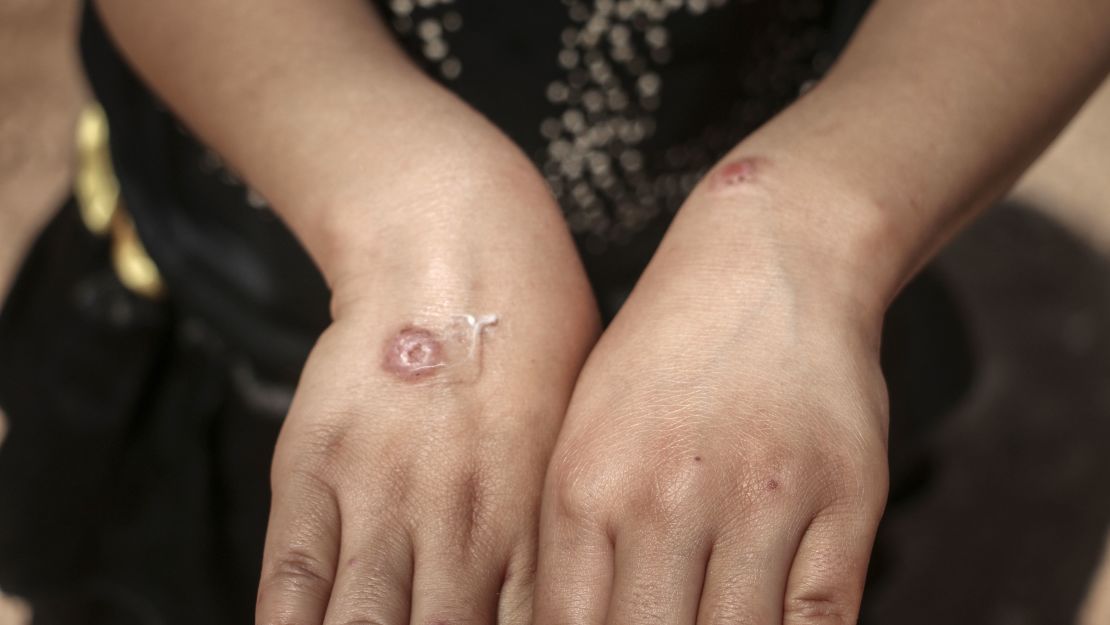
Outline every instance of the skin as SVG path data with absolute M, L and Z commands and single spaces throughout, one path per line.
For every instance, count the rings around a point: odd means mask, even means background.
M 1110 540 L 1108 540 L 1102 563 L 1098 570 L 1080 614 L 1079 625 L 1097 625 L 1110 622 Z
M 308 361 L 273 461 L 273 505 L 258 603 L 258 623 L 535 623 L 539 625 L 667 623 L 854 623 L 871 545 L 885 499 L 887 408 L 877 349 L 883 312 L 900 287 L 950 234 L 1003 191 L 1070 117 L 1110 68 L 1110 1 L 879 2 L 824 83 L 734 149 L 690 196 L 618 318 L 601 338 L 585 278 L 552 198 L 527 160 L 492 125 L 415 70 L 364 2 L 101 0 L 97 4 L 128 57 L 174 109 L 267 197 L 314 257 L 332 287 L 334 320 Z M 381 350 L 393 330 L 417 318 L 489 311 L 499 315 L 498 326 L 484 338 L 481 376 L 463 385 L 437 378 L 402 380 L 382 368 Z
M 31 622 L 32 612 L 29 606 L 23 601 L 13 597 L 0 594 L 0 625 L 29 625 Z

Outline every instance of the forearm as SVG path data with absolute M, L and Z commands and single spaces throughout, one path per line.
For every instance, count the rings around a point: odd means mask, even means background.
M 112 34 L 140 73 L 199 136 L 221 153 L 258 192 L 265 196 L 307 247 L 330 281 L 369 246 L 408 222 L 425 220 L 425 229 L 457 230 L 466 214 L 429 216 L 429 212 L 445 205 L 444 194 L 452 194 L 464 201 L 482 181 L 463 173 L 495 154 L 531 186 L 542 186 L 528 178 L 507 140 L 482 118 L 410 63 L 369 3 L 359 0 L 304 2 L 297 0 L 203 0 L 186 3 L 158 0 L 98 0 L 98 6 Z
M 800 245 L 816 249 L 827 273 L 846 266 L 853 275 L 843 279 L 865 285 L 871 292 L 860 296 L 880 311 L 899 288 L 957 226 L 1000 195 L 1047 144 L 1105 76 L 1110 63 L 1110 3 L 1103 0 L 976 2 L 961 0 L 901 2 L 879 1 L 834 69 L 817 88 L 741 144 L 723 162 L 756 156 L 765 164 L 760 176 L 769 188 L 769 210 L 777 210 L 775 199 L 790 196 L 789 213 L 774 216 Z M 706 183 L 687 207 L 715 204 Z

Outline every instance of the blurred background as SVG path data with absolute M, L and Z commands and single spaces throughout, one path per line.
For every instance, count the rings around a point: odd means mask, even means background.
M 974 623 L 986 625 L 1110 624 L 1110 553 L 1104 550 L 1110 519 L 1110 88 L 1107 84 L 1003 203 L 954 241 L 896 305 L 888 323 L 904 329 L 898 336 L 911 336 L 885 348 L 893 404 L 892 465 L 894 485 L 889 512 L 881 530 L 864 609 L 865 623 Z M 68 192 L 72 170 L 72 136 L 76 115 L 87 97 L 74 49 L 75 0 L 0 0 L 0 296 L 7 291 L 21 258 L 38 230 Z M 28 623 L 30 607 L 0 593 L 0 625 Z M 0 413 L 0 442 L 5 426 Z

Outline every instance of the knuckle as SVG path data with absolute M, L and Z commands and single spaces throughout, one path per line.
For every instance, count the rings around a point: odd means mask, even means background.
M 871 457 L 865 454 L 849 454 L 827 456 L 824 463 L 825 485 L 830 498 L 826 503 L 833 507 L 840 507 L 875 514 L 881 513 L 885 505 L 889 486 L 889 476 L 885 457 Z
M 396 625 L 387 616 L 375 614 L 373 609 L 368 611 L 354 611 L 337 618 L 335 620 L 336 625 Z M 329 614 L 329 623 L 331 622 Z
M 322 421 L 306 426 L 299 438 L 297 452 L 301 460 L 311 468 L 322 474 L 331 475 L 349 458 L 353 451 L 353 435 L 352 426 L 345 420 L 339 421 Z
M 415 462 L 401 454 L 395 453 L 381 453 L 373 466 L 353 476 L 353 489 L 361 495 L 363 505 L 369 509 L 382 511 L 389 510 L 391 515 L 403 515 L 411 512 L 416 501 L 420 499 Z M 363 474 L 372 475 L 374 479 L 366 479 Z
M 485 621 L 480 615 L 474 613 L 474 610 L 463 607 L 459 601 L 460 605 L 453 606 L 449 609 L 432 609 L 430 615 L 417 625 L 484 625 Z
M 562 456 L 554 464 L 551 471 L 551 484 L 558 515 L 577 520 L 599 519 L 609 502 L 607 477 L 608 472 L 598 464 L 574 458 Z
M 618 458 L 601 461 L 586 456 L 564 457 L 553 465 L 551 475 L 555 498 L 560 513 L 566 517 L 597 522 L 611 514 L 640 519 L 650 524 L 665 524 L 675 519 L 688 517 L 699 511 L 700 507 L 712 503 L 706 495 L 714 484 L 713 471 L 691 456 L 666 456 L 655 454 L 656 461 L 646 463 L 630 459 L 636 455 L 625 453 Z
M 295 529 L 301 532 L 317 531 L 322 529 L 321 521 L 329 516 L 336 507 L 339 495 L 335 482 L 314 470 L 296 467 L 283 474 L 275 474 L 272 478 L 272 489 L 274 502 L 282 501 L 293 502 L 304 512 L 294 524 Z
M 770 623 L 770 619 L 761 619 L 756 616 L 750 606 L 744 605 L 735 604 L 728 606 L 724 606 L 705 619 L 705 625 L 758 625 L 762 623 Z M 699 624 L 703 622 L 699 620 Z
M 345 461 L 351 453 L 350 426 L 343 422 L 321 421 L 301 426 L 294 431 L 283 431 L 276 447 L 270 474 L 271 483 L 277 488 L 289 474 L 299 474 L 313 476 L 329 481 L 338 477 Z
M 651 471 L 627 490 L 628 494 L 627 504 L 633 513 L 640 516 L 649 522 L 658 522 L 667 523 L 673 520 L 690 516 L 710 501 L 705 496 L 709 481 L 705 471 L 699 466 L 677 460 L 669 460 Z
M 757 625 L 763 623 L 770 623 L 773 619 L 772 615 L 766 613 L 766 609 L 759 609 L 750 599 L 748 595 L 741 593 L 729 593 L 716 599 L 712 607 L 704 617 L 704 625 Z M 698 623 L 703 623 L 700 615 Z
M 276 616 L 264 621 L 262 616 L 268 605 L 292 603 L 296 602 L 301 598 L 322 602 L 326 602 L 330 593 L 332 582 L 331 577 L 332 573 L 321 559 L 305 551 L 294 549 L 285 552 L 277 557 L 261 580 L 256 603 L 257 612 L 260 616 L 260 622 L 269 625 L 285 625 L 280 610 Z
M 789 625 L 854 625 L 856 621 L 856 605 L 845 598 L 831 595 L 813 595 L 796 597 L 788 600 L 784 607 L 784 624 Z
M 865 481 L 867 485 L 864 496 L 866 500 L 872 507 L 876 511 L 880 513 L 885 507 L 889 493 L 890 483 L 890 477 L 888 468 L 884 460 L 880 468 L 874 469 L 867 473 L 867 477 Z
M 332 571 L 325 565 L 322 559 L 305 551 L 297 549 L 291 549 L 278 556 L 267 578 L 268 584 L 284 589 L 291 589 L 311 591 L 326 591 L 330 588 Z

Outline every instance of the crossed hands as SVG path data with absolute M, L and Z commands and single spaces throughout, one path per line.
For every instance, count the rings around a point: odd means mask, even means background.
M 680 212 L 662 245 L 616 319 L 601 336 L 589 285 L 553 200 L 523 164 L 477 174 L 464 162 L 450 180 L 469 180 L 461 187 L 397 185 L 407 219 L 390 221 L 378 245 L 367 245 L 333 284 L 333 324 L 321 337 L 308 361 L 277 447 L 272 470 L 273 502 L 257 607 L 259 625 L 524 625 L 855 624 L 872 542 L 886 495 L 886 397 L 877 354 L 881 314 L 850 289 L 851 265 L 807 242 L 833 234 L 802 230 L 782 216 L 811 197 L 792 193 L 783 180 L 732 179 L 700 185 Z M 481 328 L 465 315 L 489 315 Z M 396 344 L 412 334 L 430 342 Z

